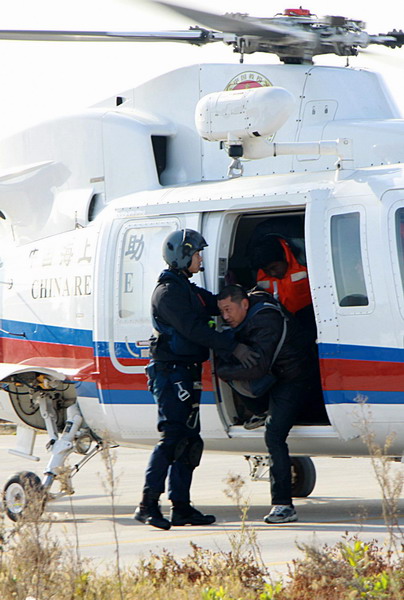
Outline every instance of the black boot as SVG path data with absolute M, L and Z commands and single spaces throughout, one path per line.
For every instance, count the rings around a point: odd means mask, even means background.
M 194 525 L 209 525 L 215 522 L 216 520 L 215 516 L 211 515 L 205 515 L 186 502 L 173 501 L 173 505 L 171 511 L 171 523 L 173 526 Z
M 158 528 L 166 530 L 170 529 L 171 525 L 170 521 L 163 516 L 161 512 L 158 500 L 161 494 L 153 492 L 146 488 L 143 493 L 143 498 L 139 505 L 136 509 L 133 518 L 136 520 Z

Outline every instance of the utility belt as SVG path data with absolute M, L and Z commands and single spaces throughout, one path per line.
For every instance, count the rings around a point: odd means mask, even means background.
M 190 411 L 186 423 L 187 427 L 191 429 L 196 429 L 199 425 L 199 409 L 200 397 L 202 390 L 202 384 L 201 379 L 202 367 L 202 363 L 189 363 L 175 362 L 151 361 L 147 366 L 145 370 L 148 378 L 148 388 L 153 394 L 157 391 L 155 387 L 158 381 L 157 375 L 162 374 L 162 376 L 170 382 L 175 392 L 179 402 L 186 403 Z
M 187 363 L 179 361 L 156 361 L 154 360 L 146 366 L 146 373 L 148 377 L 152 379 L 156 373 L 169 373 L 178 369 L 186 369 L 189 373 L 193 381 L 200 381 L 201 377 L 202 369 L 202 363 Z

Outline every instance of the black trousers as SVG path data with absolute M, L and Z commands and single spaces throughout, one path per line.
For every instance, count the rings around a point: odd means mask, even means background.
M 151 455 L 146 471 L 145 486 L 154 492 L 162 494 L 165 490 L 165 483 L 168 478 L 168 497 L 171 501 L 190 502 L 190 489 L 193 471 L 196 465 L 194 459 L 196 447 L 201 454 L 203 444 L 200 435 L 199 405 L 201 392 L 201 385 L 198 381 L 198 368 L 200 377 L 201 367 L 193 365 L 189 367 L 180 365 L 165 367 L 151 363 L 147 369 L 149 380 L 149 385 L 158 408 L 158 429 L 162 435 L 160 441 L 155 447 Z

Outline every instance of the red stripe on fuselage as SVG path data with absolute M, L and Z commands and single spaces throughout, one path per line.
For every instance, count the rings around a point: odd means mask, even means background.
M 97 357 L 99 367 L 100 377 L 100 382 L 103 388 L 119 389 L 124 390 L 132 389 L 143 390 L 147 390 L 147 379 L 146 375 L 142 373 L 139 374 L 123 373 L 114 367 L 109 357 Z M 212 377 L 209 362 L 205 362 L 203 367 L 202 380 L 203 390 L 208 391 L 213 391 Z M 119 363 L 125 366 L 146 366 L 149 361 L 144 359 L 132 359 L 127 358 L 123 359 L 119 359 Z
M 39 358 L 47 358 L 45 359 L 59 358 L 77 360 L 94 360 L 93 348 L 73 345 L 66 345 L 57 343 L 41 342 L 24 339 L 16 339 L 2 338 L 0 341 L 0 354 L 1 362 L 7 362 L 20 363 L 29 360 L 36 360 Z
M 58 370 L 67 369 L 74 369 L 79 371 L 74 378 L 76 380 L 94 380 L 92 375 L 95 370 L 95 362 L 92 348 L 72 345 L 64 345 L 56 343 L 41 342 L 23 339 L 14 339 L 2 338 L 0 341 L 0 362 L 19 364 L 30 365 Z
M 396 362 L 370 361 L 366 361 L 342 359 L 320 359 L 320 365 L 323 390 L 350 390 L 373 391 L 393 391 L 404 392 L 404 364 Z
M 0 362 L 29 365 L 41 366 L 58 370 L 69 369 L 76 369 L 80 371 L 74 376 L 74 380 L 83 380 L 95 382 L 103 388 L 109 389 L 136 390 L 147 390 L 147 376 L 143 373 L 124 373 L 114 367 L 109 357 L 94 357 L 93 348 L 87 347 L 35 341 L 24 339 L 17 339 L 1 338 L 0 343 Z M 203 365 L 203 389 L 207 391 L 213 391 L 212 380 L 209 361 Z M 120 358 L 118 362 L 124 366 L 138 366 L 145 367 L 149 361 L 144 359 Z

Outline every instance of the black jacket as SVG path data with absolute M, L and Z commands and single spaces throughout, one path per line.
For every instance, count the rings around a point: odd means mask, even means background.
M 223 356 L 230 356 L 236 345 L 233 332 L 218 333 L 209 324 L 210 316 L 219 314 L 216 296 L 204 289 L 195 285 L 182 273 L 175 270 L 167 269 L 162 272 L 152 295 L 151 307 L 153 324 L 155 331 L 150 340 L 150 351 L 153 359 L 166 362 L 201 363 L 209 358 L 209 348 L 213 349 L 216 354 Z
M 219 377 L 225 380 L 250 380 L 259 379 L 271 371 L 279 380 L 302 380 L 310 377 L 313 366 L 313 354 L 310 341 L 294 317 L 285 311 L 287 322 L 286 336 L 271 370 L 272 361 L 283 332 L 284 324 L 284 316 L 276 309 L 263 307 L 260 311 L 249 317 L 247 316 L 243 324 L 234 330 L 237 341 L 248 345 L 261 356 L 256 367 L 244 368 L 236 359 L 224 360 L 218 360 L 217 373 Z M 275 302 L 271 294 L 264 292 L 249 293 L 250 311 L 255 304 L 265 302 Z

